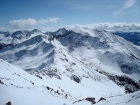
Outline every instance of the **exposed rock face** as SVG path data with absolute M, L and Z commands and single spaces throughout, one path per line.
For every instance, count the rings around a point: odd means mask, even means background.
M 73 80 L 78 83 L 82 82 L 81 81 L 76 75 L 72 75 L 71 78 Z
M 0 79 L 0 84 L 5 84 L 1 81 Z
M 136 91 L 139 91 L 140 89 L 140 82 L 138 81 L 133 80 L 135 79 L 129 78 L 129 77 L 124 75 L 120 76 L 116 75 L 112 75 L 108 73 L 103 71 L 99 71 L 99 73 L 106 75 L 108 78 L 114 82 L 119 86 L 123 86 L 125 88 L 125 92 L 128 93 L 132 93 Z
M 74 102 L 73 104 L 84 100 L 91 102 L 93 104 L 97 103 L 95 102 L 95 98 L 93 97 L 87 97 L 87 98 L 80 100 Z
M 106 101 L 106 99 L 102 97 L 101 97 L 98 102 L 104 100 Z
M 97 103 L 95 102 L 95 98 L 93 97 L 89 97 L 85 99 L 85 100 L 89 101 L 93 104 Z
M 7 105 L 12 105 L 12 103 L 10 101 L 5 104 Z
M 136 45 L 139 45 L 140 47 L 140 32 L 113 32 L 113 34 L 120 36 L 129 41 Z

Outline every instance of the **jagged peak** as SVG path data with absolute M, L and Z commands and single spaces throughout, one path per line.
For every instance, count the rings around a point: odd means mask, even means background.
M 69 30 L 64 27 L 59 29 L 55 32 L 59 32 L 62 31 L 60 32 L 64 31 L 68 31 Z
M 109 31 L 98 29 L 94 29 L 95 32 L 107 32 Z
M 31 32 L 28 30 L 21 30 L 19 31 L 13 32 L 11 35 L 12 38 L 19 38 L 24 37 L 31 36 Z
M 28 40 L 23 41 L 22 43 L 29 44 L 29 43 L 32 44 L 43 42 L 46 42 L 47 40 L 47 36 L 43 35 L 39 35 L 35 36 L 31 38 Z M 49 42 L 48 41 L 48 43 L 49 43 Z
M 10 32 L 8 31 L 0 31 L 0 34 L 10 34 Z
M 56 37 L 57 36 L 61 36 L 65 34 L 70 32 L 71 31 L 65 28 L 61 28 L 55 32 Z
M 37 29 L 33 29 L 31 32 L 32 34 L 37 33 L 42 33 L 41 30 Z
M 31 32 L 28 30 L 18 30 L 20 31 L 16 31 L 11 34 L 19 34 Z

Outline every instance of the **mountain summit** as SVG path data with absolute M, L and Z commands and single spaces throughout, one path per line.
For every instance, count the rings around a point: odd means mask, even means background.
M 113 105 L 109 102 L 112 102 L 117 104 L 120 102 L 114 101 L 112 97 L 116 97 L 121 96 L 118 98 L 124 97 L 128 97 L 123 94 L 130 93 L 134 95 L 137 94 L 139 95 L 140 85 L 140 47 L 133 44 L 120 37 L 113 34 L 104 30 L 94 30 L 78 27 L 74 28 L 62 28 L 54 32 L 48 32 L 44 33 L 37 29 L 30 31 L 27 30 L 23 31 L 19 31 L 12 33 L 0 33 L 2 37 L 0 37 L 0 58 L 3 59 L 1 65 L 3 69 L 0 71 L 5 75 L 1 75 L 1 80 L 6 86 L 12 84 L 15 86 L 21 87 L 22 86 L 25 90 L 25 87 L 33 89 L 33 91 L 36 87 L 39 92 L 41 91 L 51 93 L 55 97 L 61 97 L 64 101 L 68 99 L 72 101 L 66 101 L 68 105 L 73 102 L 80 100 L 85 99 L 90 100 L 86 97 L 94 97 L 96 102 L 102 97 L 104 97 L 108 100 L 107 104 Z M 23 85 L 12 81 L 17 81 L 19 78 L 24 80 L 28 83 Z M 18 66 L 26 71 L 21 70 L 22 74 L 18 70 L 18 68 L 8 67 L 12 64 Z M 133 98 L 128 95 L 131 100 L 136 101 L 137 97 Z M 15 73 L 22 76 L 16 77 L 15 75 L 11 75 Z M 129 100 L 122 100 L 120 101 L 125 103 Z M 41 81 L 39 84 L 32 81 Z M 7 77 L 7 72 L 12 76 Z M 9 78 L 9 82 L 6 82 L 6 78 Z M 48 89 L 44 91 L 44 85 Z M 28 76 L 24 77 L 25 72 Z M 1 88 L 4 88 L 3 84 Z M 28 93 L 28 91 L 22 90 L 24 91 Z M 7 62 L 12 63 L 8 64 Z

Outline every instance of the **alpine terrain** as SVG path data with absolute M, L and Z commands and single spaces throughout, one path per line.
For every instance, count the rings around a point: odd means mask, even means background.
M 136 45 L 140 46 L 140 32 L 113 32 L 114 34 L 120 36 L 129 41 L 135 44 Z
M 10 105 L 10 103 L 13 105 L 89 105 L 93 104 L 100 105 L 139 105 L 140 101 L 140 46 L 137 46 L 126 40 L 121 37 L 104 30 L 93 29 L 82 27 L 65 27 L 58 30 L 54 32 L 44 32 L 38 29 L 31 30 L 24 30 L 13 32 L 0 32 L 0 98 L 0 105 Z

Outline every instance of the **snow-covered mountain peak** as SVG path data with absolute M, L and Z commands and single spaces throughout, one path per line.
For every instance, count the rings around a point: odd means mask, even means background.
M 42 31 L 38 29 L 34 29 L 30 32 L 33 34 L 36 33 L 40 33 Z
M 31 34 L 31 32 L 27 30 L 21 30 L 19 31 L 13 32 L 11 36 L 13 38 L 18 38 L 19 39 L 23 37 L 29 37 Z
M 22 90 L 26 93 L 30 93 L 25 89 L 30 89 L 36 93 L 35 91 L 47 93 L 47 96 L 52 97 L 58 97 L 64 100 L 69 99 L 71 103 L 74 101 L 76 101 L 75 105 L 80 101 L 81 102 L 88 97 L 94 97 L 96 102 L 98 101 L 100 97 L 104 97 L 111 100 L 110 97 L 114 97 L 118 96 L 122 97 L 126 93 L 132 93 L 140 90 L 139 79 L 140 81 L 140 48 L 127 41 L 122 38 L 104 30 L 94 30 L 89 28 L 79 27 L 74 28 L 62 28 L 55 32 L 49 32 L 43 33 L 37 29 L 30 31 L 18 31 L 12 34 L 9 33 L 9 35 L 2 34 L 0 48 L 0 58 L 4 60 L 0 60 L 0 78 L 2 86 L 0 85 L 3 89 L 8 86 L 12 84 L 12 89 L 18 88 L 22 87 Z M 12 66 L 11 64 L 15 65 L 17 66 Z M 117 102 L 112 101 L 116 104 Z M 12 63 L 10 64 L 6 62 Z
M 104 71 L 103 69 L 106 65 L 111 66 L 113 70 L 114 67 L 112 67 L 112 63 L 116 65 L 118 69 L 122 69 L 120 70 L 124 72 L 123 73 L 131 74 L 137 72 L 139 73 L 140 69 L 139 64 L 140 53 L 139 52 L 140 49 L 131 43 L 118 36 L 116 36 L 111 33 L 104 30 L 95 30 L 86 28 L 78 27 L 73 29 L 71 28 L 62 28 L 55 32 L 48 32 L 44 34 L 39 31 L 39 30 L 35 29 L 34 31 L 38 33 L 32 33 L 28 31 L 14 32 L 16 33 L 20 33 L 21 36 L 27 36 L 29 37 L 19 39 L 17 38 L 13 38 L 12 40 L 13 44 L 15 40 L 15 46 L 8 47 L 3 47 L 3 50 L 1 50 L 1 58 L 7 60 L 16 64 L 20 64 L 17 62 L 21 62 L 23 58 L 35 56 L 33 57 L 35 57 L 42 54 L 42 57 L 47 56 L 55 49 L 55 51 L 59 48 L 63 49 L 66 52 L 70 54 L 75 56 L 82 61 L 86 62 L 95 66 L 96 68 L 101 69 Z M 45 66 L 40 66 L 45 64 L 39 61 L 38 65 L 41 65 L 37 67 L 38 68 L 46 67 Z M 14 58 L 16 56 L 15 60 L 8 59 L 10 56 L 10 58 Z M 51 62 L 54 62 L 54 57 L 50 57 L 52 58 Z M 108 70 L 112 73 L 118 73 L 116 72 L 115 72 L 111 70 Z M 5 56 L 9 51 L 10 51 L 9 56 Z M 30 69 L 30 66 L 28 66 L 28 69 Z M 45 63 L 46 66 L 49 64 Z M 20 35 L 18 34 L 13 34 L 16 35 Z M 6 45 L 1 45 L 4 46 L 8 46 Z M 134 68 L 137 67 L 137 70 Z M 7 37 L 4 38 L 7 39 Z M 102 63 L 102 65 L 99 64 Z M 105 61 L 107 60 L 108 62 Z
M 58 33 L 56 34 L 62 35 L 66 34 L 69 30 L 65 28 L 61 28 L 55 32 Z

